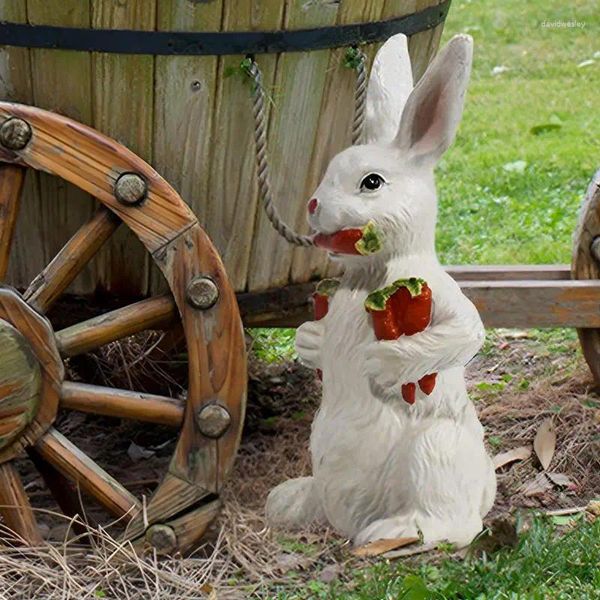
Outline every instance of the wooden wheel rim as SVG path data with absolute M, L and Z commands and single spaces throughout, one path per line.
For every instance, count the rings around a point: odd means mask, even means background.
M 574 279 L 600 279 L 600 170 L 598 170 L 589 185 L 579 213 L 578 223 L 575 231 L 573 248 L 571 274 Z M 578 328 L 578 334 L 584 356 L 597 383 L 600 383 L 600 330 L 591 328 Z
M 221 259 L 192 212 L 171 187 L 147 163 L 113 140 L 88 127 L 56 114 L 29 106 L 0 102 L 0 129 L 10 118 L 24 121 L 28 131 L 14 143 L 0 138 L 0 161 L 44 171 L 60 177 L 93 195 L 137 235 L 163 273 L 171 289 L 183 326 L 189 357 L 189 387 L 178 442 L 167 473 L 148 503 L 143 518 L 136 504 L 130 513 L 131 520 L 127 535 L 131 539 L 141 536 L 148 525 L 172 519 L 181 528 L 177 546 L 181 549 L 199 537 L 214 515 L 216 503 L 214 499 L 231 468 L 240 439 L 245 407 L 246 375 L 244 337 L 235 295 L 228 281 Z M 206 428 L 203 416 L 215 414 L 222 419 L 224 412 L 228 420 L 215 437 L 213 428 Z M 41 439 L 37 446 L 50 453 L 59 450 L 64 441 L 53 437 L 57 432 L 50 431 L 51 445 Z M 193 506 L 195 510 L 193 534 L 188 520 L 181 516 Z M 31 302 L 41 310 L 54 298 L 49 297 Z M 38 290 L 34 284 L 25 296 L 34 297 Z M 205 409 L 218 405 L 219 411 Z M 212 290 L 214 297 L 207 301 Z

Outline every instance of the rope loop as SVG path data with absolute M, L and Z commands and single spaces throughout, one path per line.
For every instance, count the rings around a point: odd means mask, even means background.
M 273 196 L 270 181 L 267 147 L 267 124 L 266 95 L 263 84 L 262 74 L 258 65 L 253 56 L 247 56 L 236 70 L 249 78 L 252 83 L 252 109 L 254 121 L 254 131 L 258 187 L 264 210 L 267 217 L 277 232 L 291 244 L 303 247 L 309 247 L 314 246 L 313 236 L 301 235 L 292 230 L 281 218 L 273 202 Z M 365 121 L 367 82 L 366 65 L 366 55 L 357 47 L 353 47 L 347 50 L 344 59 L 344 66 L 356 70 L 357 74 L 355 93 L 355 107 L 352 128 L 352 145 L 360 144 Z

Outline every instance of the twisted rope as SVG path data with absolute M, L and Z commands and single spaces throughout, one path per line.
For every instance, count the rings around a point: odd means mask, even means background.
M 274 204 L 270 181 L 267 148 L 267 113 L 265 105 L 265 93 L 262 81 L 262 74 L 255 60 L 246 59 L 242 64 L 242 69 L 251 79 L 253 83 L 253 102 L 252 109 L 254 121 L 254 131 L 257 173 L 259 191 L 265 213 L 273 227 L 286 241 L 297 246 L 310 247 L 314 245 L 313 237 L 296 233 L 282 220 Z M 355 108 L 352 129 L 352 144 L 358 144 L 362 136 L 365 118 L 366 105 L 367 77 L 365 65 L 365 55 L 359 49 L 352 49 L 354 58 L 350 64 L 346 61 L 345 65 L 357 70 L 357 77 L 355 95 Z
M 364 127 L 366 112 L 367 84 L 368 82 L 366 68 L 366 56 L 361 50 L 357 49 L 357 61 L 355 67 L 357 74 L 354 99 L 355 101 L 354 115 L 352 129 L 352 144 L 356 145 L 360 144 L 362 138 Z

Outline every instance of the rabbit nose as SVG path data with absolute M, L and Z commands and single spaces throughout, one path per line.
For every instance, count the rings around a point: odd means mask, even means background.
M 313 198 L 309 201 L 308 206 L 308 211 L 311 215 L 315 213 L 319 204 L 317 198 Z

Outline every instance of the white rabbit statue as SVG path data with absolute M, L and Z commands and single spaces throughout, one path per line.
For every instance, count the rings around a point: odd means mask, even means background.
M 303 363 L 322 371 L 323 395 L 311 432 L 312 476 L 288 480 L 270 491 L 266 508 L 268 522 L 274 527 L 299 528 L 315 523 L 328 523 L 359 545 L 382 538 L 419 537 L 426 543 L 445 540 L 460 547 L 469 544 L 482 528 L 482 519 L 493 504 L 496 488 L 494 469 L 484 446 L 483 430 L 466 390 L 463 368 L 483 344 L 484 330 L 478 312 L 439 263 L 435 250 L 437 203 L 433 172 L 435 164 L 452 142 L 460 120 L 472 62 L 472 39 L 465 35 L 455 36 L 437 56 L 414 89 L 406 40 L 401 34 L 387 41 L 376 57 L 369 83 L 365 144 L 347 148 L 332 160 L 308 207 L 310 225 L 321 236 L 373 224 L 383 238 L 380 250 L 372 254 L 333 254 L 346 269 L 324 319 L 303 324 L 297 331 L 296 348 Z M 423 332 L 387 341 L 378 341 L 364 303 L 368 294 L 399 279 L 415 277 L 425 279 L 432 293 L 431 323 Z M 417 389 L 414 405 L 402 401 L 401 386 L 435 372 L 439 375 L 430 396 Z

